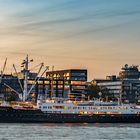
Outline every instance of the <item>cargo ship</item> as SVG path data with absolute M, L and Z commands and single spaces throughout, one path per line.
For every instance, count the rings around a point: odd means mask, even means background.
M 36 103 L 26 101 L 29 91 L 27 91 L 28 87 L 27 83 L 28 77 L 28 62 L 29 64 L 28 55 L 24 61 L 25 68 L 24 71 L 25 76 L 24 77 L 24 84 L 22 101 L 7 103 L 3 101 L 0 106 L 0 123 L 140 123 L 140 106 L 139 106 L 132 104 L 123 104 L 120 102 L 103 102 L 100 100 L 95 100 L 83 101 L 85 100 L 77 101 L 72 101 L 68 99 L 62 98 L 56 98 L 52 96 L 50 98 L 44 99 L 38 98 Z
M 0 108 L 0 123 L 140 123 L 140 107 L 135 105 L 120 105 L 112 103 L 101 102 L 91 101 L 73 101 L 61 99 L 49 99 L 45 101 L 42 101 L 38 100 L 37 105 L 34 105 L 28 102 L 17 102 L 13 104 L 15 105 L 1 105 Z

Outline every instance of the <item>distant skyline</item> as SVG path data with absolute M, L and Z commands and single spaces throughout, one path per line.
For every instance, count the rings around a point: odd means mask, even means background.
M 54 65 L 56 70 L 63 69 L 79 68 L 88 69 L 88 80 L 92 80 L 94 78 L 105 78 L 106 75 L 118 74 L 121 68 L 125 64 L 130 64 L 140 65 L 140 0 L 0 0 L 0 57 L 1 61 L 0 65 L 1 70 L 5 59 L 7 56 L 8 60 L 6 71 L 8 73 L 13 72 L 12 64 L 20 65 L 21 61 L 29 54 L 30 58 L 34 58 L 34 65 L 43 62 L 47 65 Z

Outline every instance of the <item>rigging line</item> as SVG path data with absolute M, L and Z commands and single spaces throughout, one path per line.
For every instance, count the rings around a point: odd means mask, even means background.
M 43 64 L 41 63 L 37 65 L 30 69 L 30 71 L 31 71 L 40 66 L 41 65 Z
M 41 75 L 37 80 L 36 82 L 35 80 L 35 83 L 31 88 L 28 93 L 29 94 L 32 90 L 36 84 L 44 74 L 48 69 L 49 68 L 48 65 Z
M 7 62 L 7 58 L 6 57 L 3 68 L 1 72 L 0 81 L 1 84 L 2 80 L 6 66 Z
M 17 76 L 19 84 L 22 90 L 22 94 L 24 90 L 23 91 L 23 87 L 19 78 L 18 79 L 18 74 L 15 66 L 13 63 L 13 67 L 16 73 L 16 77 Z
M 41 63 L 41 65 L 39 69 L 36 77 L 34 81 L 35 81 L 35 84 L 37 80 L 42 68 L 44 64 L 45 63 Z M 34 86 L 34 84 L 33 84 L 30 89 L 28 93 L 29 96 L 29 92 L 30 93 Z
M 13 91 L 19 95 L 21 93 L 18 92 L 10 86 L 8 84 L 4 83 L 4 85 L 10 89 L 12 90 L 10 91 Z

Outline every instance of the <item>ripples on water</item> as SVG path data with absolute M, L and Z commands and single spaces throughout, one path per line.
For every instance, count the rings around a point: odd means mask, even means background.
M 131 140 L 139 140 L 140 138 L 140 124 L 0 124 L 0 140 L 99 140 L 100 139 L 105 140 L 103 139 L 110 140 L 118 140 L 122 139 Z

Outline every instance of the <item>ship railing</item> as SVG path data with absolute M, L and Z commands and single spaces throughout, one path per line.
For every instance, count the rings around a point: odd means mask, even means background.
M 67 98 L 60 98 L 54 97 L 52 98 L 48 98 L 44 101 L 42 102 L 51 103 L 63 103 L 70 102 L 68 103 L 73 102 L 71 101 Z

